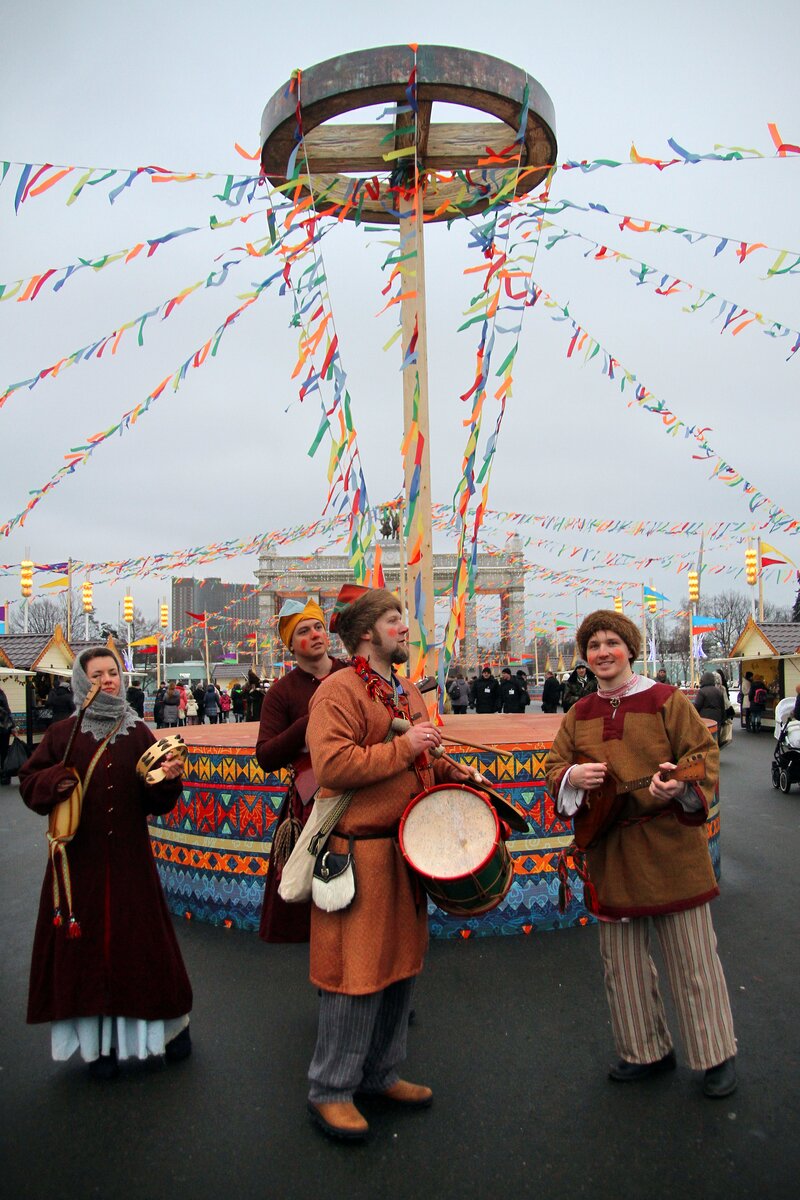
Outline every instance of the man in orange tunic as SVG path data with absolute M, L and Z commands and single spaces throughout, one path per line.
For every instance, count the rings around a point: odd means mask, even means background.
M 405 1057 L 407 1028 L 416 975 L 421 971 L 428 940 L 426 898 L 403 859 L 397 840 L 399 820 L 412 797 L 435 782 L 468 780 L 470 772 L 430 761 L 429 751 L 442 743 L 441 731 L 427 719 L 425 703 L 414 684 L 395 675 L 394 667 L 408 660 L 408 631 L 396 596 L 385 590 L 349 589 L 361 594 L 334 614 L 330 625 L 353 656 L 350 666 L 324 679 L 311 700 L 306 738 L 322 796 L 352 791 L 354 795 L 327 846 L 334 853 L 344 853 L 353 837 L 357 896 L 348 908 L 331 913 L 311 906 L 310 979 L 321 991 L 318 1039 L 310 1070 L 309 1113 L 326 1134 L 342 1139 L 363 1140 L 369 1125 L 352 1101 L 356 1092 L 378 1095 L 405 1106 L 426 1107 L 432 1102 L 432 1089 L 400 1079 L 398 1067 Z M 410 730 L 387 741 L 393 716 L 412 721 Z

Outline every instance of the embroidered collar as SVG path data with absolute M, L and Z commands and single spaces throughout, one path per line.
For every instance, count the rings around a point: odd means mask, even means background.
M 408 716 L 399 705 L 399 692 L 402 688 L 393 672 L 391 680 L 387 680 L 374 670 L 363 656 L 354 655 L 350 661 L 350 665 L 364 683 L 369 697 L 377 702 L 383 703 L 392 716 L 408 720 Z
M 602 698 L 611 701 L 616 700 L 617 702 L 632 692 L 636 687 L 640 677 L 634 674 L 618 688 L 612 689 L 602 689 L 598 688 L 598 695 Z

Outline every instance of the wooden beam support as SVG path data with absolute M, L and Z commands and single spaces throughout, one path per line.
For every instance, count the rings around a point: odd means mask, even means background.
M 392 164 L 382 157 L 393 148 L 401 148 L 413 144 L 413 135 L 403 134 L 392 143 L 381 140 L 393 130 L 391 125 L 328 124 L 316 127 L 306 138 L 306 151 L 313 174 L 383 172 L 391 169 Z M 419 156 L 422 166 L 434 170 L 475 169 L 479 160 L 486 158 L 488 147 L 500 151 L 513 140 L 514 132 L 503 121 L 477 123 L 465 122 L 439 123 L 420 128 Z M 429 120 L 431 107 L 427 105 Z

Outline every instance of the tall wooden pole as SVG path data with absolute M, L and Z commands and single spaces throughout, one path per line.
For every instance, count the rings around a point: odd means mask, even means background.
M 403 361 L 408 357 L 416 333 L 416 363 L 406 366 L 403 372 L 405 473 L 405 493 L 404 516 L 407 521 L 411 507 L 411 487 L 416 465 L 414 450 L 416 431 L 420 440 L 419 487 L 414 506 L 412 523 L 406 538 L 406 553 L 417 561 L 408 561 L 407 574 L 409 637 L 411 652 L 409 672 L 413 679 L 428 674 L 428 655 L 432 655 L 435 634 L 431 500 L 426 309 L 422 195 L 412 191 L 399 198 L 401 253 L 403 260 L 401 267 L 401 334 Z M 424 652 L 417 603 L 418 593 L 423 617 L 424 637 L 430 651 Z
M 764 603 L 763 584 L 761 540 L 760 535 L 757 540 L 757 559 L 758 581 L 758 604 L 759 622 L 763 624 L 764 618 Z
M 72 641 L 72 559 L 68 557 L 67 562 L 67 644 Z M 760 546 L 760 540 L 758 545 Z
M 206 676 L 206 683 L 209 684 L 212 682 L 210 668 L 209 645 L 208 639 L 207 610 L 204 609 L 204 640 L 205 654 Z
M 647 631 L 646 610 L 644 588 L 644 583 L 641 586 L 641 624 L 643 641 L 642 645 L 643 675 L 649 678 L 648 661 L 648 648 Z
M 405 511 L 402 504 L 399 509 L 398 518 L 398 540 L 399 562 L 400 592 L 400 598 L 404 613 L 408 612 L 408 600 L 406 554 L 404 527 L 405 521 Z

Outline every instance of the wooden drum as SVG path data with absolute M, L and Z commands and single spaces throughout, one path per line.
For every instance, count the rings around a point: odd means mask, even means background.
M 499 905 L 509 891 L 513 877 L 512 863 L 502 835 L 498 818 L 490 802 L 475 789 L 464 785 L 444 784 L 428 789 L 413 799 L 404 812 L 399 828 L 399 843 L 405 859 L 437 906 L 447 913 L 459 916 L 475 916 L 489 911 Z

